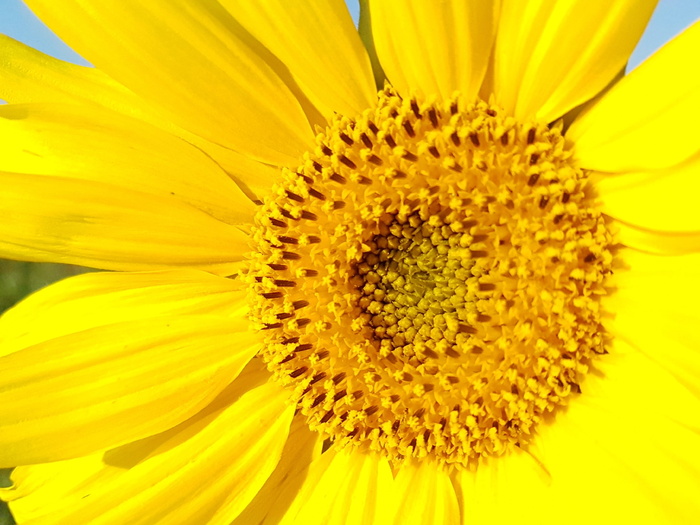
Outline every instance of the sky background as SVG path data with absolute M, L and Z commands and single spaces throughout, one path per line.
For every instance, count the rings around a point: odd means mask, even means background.
M 21 0 L 0 0 L 0 32 L 8 35 L 46 53 L 62 59 L 80 64 L 87 65 L 85 61 L 64 44 L 43 25 L 24 5 Z M 635 67 L 658 48 L 689 25 L 700 18 L 700 0 L 660 0 L 656 11 L 653 16 L 649 25 L 630 61 L 628 69 Z M 348 0 L 351 12 L 356 20 L 358 11 L 357 0 Z

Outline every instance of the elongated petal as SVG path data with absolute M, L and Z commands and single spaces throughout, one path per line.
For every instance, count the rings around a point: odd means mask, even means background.
M 160 436 L 104 454 L 101 476 L 93 476 L 72 490 L 71 505 L 59 507 L 51 514 L 44 513 L 36 522 L 40 524 L 56 522 L 110 524 L 195 523 L 227 524 L 238 515 L 261 487 L 279 460 L 286 440 L 293 407 L 286 404 L 286 392 L 273 384 L 265 384 L 247 392 L 229 406 L 202 417 L 198 417 Z M 106 476 L 116 461 L 120 462 L 137 460 L 135 465 L 125 465 L 117 475 Z M 137 459 L 146 449 L 148 455 L 143 459 Z M 20 499 L 16 504 L 17 508 L 23 503 Z
M 459 524 L 460 520 L 460 513 L 456 493 L 449 476 L 439 465 L 423 459 L 419 464 L 401 466 L 396 477 L 396 485 L 394 489 L 394 496 L 390 502 L 395 506 L 393 520 L 394 525 L 423 525 L 429 523 Z
M 227 223 L 251 223 L 255 207 L 220 167 L 201 151 L 181 139 L 142 122 L 90 107 L 72 105 L 30 104 L 26 105 L 8 105 L 0 107 L 0 171 L 46 175 L 56 175 L 117 185 L 142 192 L 176 199 L 187 203 Z
M 294 417 L 287 441 L 279 463 L 266 482 L 248 506 L 236 519 L 232 525 L 247 525 L 253 523 L 278 523 L 287 510 L 303 483 L 312 462 L 321 455 L 323 441 L 320 434 L 309 429 L 303 416 Z
M 0 35 L 0 98 L 10 103 L 31 103 L 35 102 L 78 103 L 91 102 L 95 104 L 120 111 L 130 107 L 135 114 L 141 109 L 133 106 L 144 105 L 133 93 L 96 68 L 81 66 L 54 58 L 13 39 L 5 35 Z
M 536 454 L 551 474 L 553 482 L 552 507 L 541 501 L 539 507 L 543 513 L 541 522 L 560 520 L 563 512 L 576 508 L 580 523 L 692 523 L 700 511 L 697 494 L 700 478 L 700 458 L 694 453 L 700 446 L 700 401 L 658 365 L 616 338 L 609 355 L 603 357 L 596 366 L 597 372 L 588 376 L 581 386 L 582 394 L 551 424 L 538 429 Z M 592 503 L 581 506 L 581 501 Z
M 393 492 L 393 481 L 388 462 L 380 456 L 349 450 L 342 450 L 338 452 L 328 451 L 312 463 L 306 478 L 296 497 L 279 525 L 299 524 L 310 525 L 364 525 L 370 523 L 391 523 L 391 511 L 393 507 L 390 503 Z
M 532 456 L 521 449 L 516 448 L 502 457 L 484 458 L 475 470 L 464 470 L 453 475 L 462 511 L 462 525 L 470 525 L 476 523 L 557 523 L 545 518 L 544 510 L 555 516 L 558 503 L 551 495 L 552 479 L 545 467 Z
M 277 168 L 254 160 L 246 156 L 209 141 L 174 124 L 166 112 L 161 111 L 100 71 L 94 68 L 79 66 L 53 58 L 0 34 L 0 97 L 11 103 L 68 103 L 81 105 L 91 108 L 97 107 L 104 108 L 145 121 L 183 139 L 199 148 L 213 159 L 239 184 L 259 197 L 267 191 L 277 176 Z
M 426 2 L 422 0 L 379 0 L 370 2 L 371 23 L 373 40 L 380 63 L 389 80 L 401 94 L 408 95 L 415 90 L 425 96 L 440 95 L 444 98 L 450 97 L 457 89 L 468 97 L 474 97 L 478 92 L 486 71 L 495 32 L 495 9 L 497 3 L 460 0 L 452 2 Z
M 246 322 L 204 316 L 166 317 L 107 325 L 49 340 L 2 357 L 0 391 L 5 402 L 0 405 L 0 466 L 10 466 L 71 458 L 116 446 L 168 429 L 199 411 L 234 378 L 257 351 L 256 337 L 244 331 Z
M 577 118 L 566 135 L 574 141 L 576 154 L 584 167 L 605 172 L 617 172 L 659 169 L 679 164 L 699 151 L 696 123 L 700 118 L 700 74 L 697 68 L 691 66 L 700 46 L 700 23 L 696 23 L 620 81 L 597 104 Z
M 653 254 L 668 255 L 680 255 L 700 252 L 700 231 L 690 231 L 672 232 L 643 228 L 628 224 L 618 219 L 614 225 L 617 240 L 626 246 L 637 250 Z
M 289 70 L 304 92 L 323 115 L 330 119 L 335 112 L 351 116 L 357 114 L 374 104 L 376 96 L 369 59 L 343 0 L 333 0 L 322 2 L 292 2 L 281 0 L 254 2 L 243 0 L 222 0 L 221 3 L 235 19 L 279 59 Z
M 616 336 L 631 344 L 678 379 L 681 383 L 700 397 L 700 337 L 696 327 L 700 325 L 700 313 L 697 307 L 697 302 L 700 295 L 700 255 L 696 254 L 674 257 L 649 255 L 632 250 L 624 250 L 620 256 L 629 270 L 616 272 L 613 282 L 614 290 L 605 300 L 604 307 L 613 314 L 606 321 L 606 327 Z
M 0 316 L 0 354 L 4 355 L 48 340 L 100 326 L 129 321 L 136 321 L 166 315 L 205 315 L 226 318 L 243 317 L 245 312 L 245 292 L 238 281 L 190 270 L 136 273 L 89 273 L 69 278 L 47 287 L 30 296 Z
M 700 232 L 700 217 L 697 211 L 697 196 L 700 191 L 700 154 L 681 165 L 659 171 L 629 173 L 602 178 L 595 186 L 605 213 L 628 224 L 642 228 L 673 232 Z
M 184 267 L 198 268 L 228 275 L 236 272 L 235 261 L 241 260 L 247 249 L 247 236 L 234 226 L 228 225 L 174 198 L 147 194 L 110 184 L 53 176 L 32 175 L 0 172 L 0 212 L 6 219 L 0 222 L 0 256 L 22 260 L 59 262 L 115 270 L 139 270 Z
M 313 135 L 299 103 L 271 68 L 248 46 L 231 18 L 216 1 L 210 0 L 198 2 L 163 0 L 144 2 L 127 2 L 108 0 L 97 3 L 68 0 L 59 4 L 50 0 L 29 0 L 28 4 L 42 20 L 89 61 L 146 100 L 168 112 L 177 124 L 209 140 L 274 164 L 293 162 L 312 143 Z
M 568 111 L 594 97 L 622 70 L 649 20 L 657 0 L 624 0 L 613 2 L 602 0 L 572 0 L 563 2 L 555 0 L 503 0 L 494 57 L 494 87 L 497 103 L 519 118 L 535 118 L 550 122 L 558 118 Z

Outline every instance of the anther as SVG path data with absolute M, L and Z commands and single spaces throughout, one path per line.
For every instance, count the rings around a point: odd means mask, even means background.
M 278 227 L 285 228 L 288 226 L 286 222 L 277 219 L 271 218 L 270 217 L 270 221 L 273 225 Z
M 316 396 L 311 406 L 313 408 L 314 408 L 320 404 L 326 399 L 327 395 L 325 392 L 324 392 Z
M 296 282 L 291 280 L 285 280 L 279 279 L 273 281 L 275 285 L 279 286 L 280 287 L 292 287 L 296 286 Z
M 356 169 L 357 165 L 352 160 L 348 158 L 344 155 L 339 155 L 339 161 L 343 164 L 351 169 Z
M 348 180 L 346 178 L 339 174 L 334 172 L 330 177 L 330 179 L 336 182 L 341 184 L 345 184 Z
M 428 149 L 428 150 L 435 158 L 439 158 L 440 156 L 440 154 L 438 150 L 435 146 L 430 146 Z
M 314 213 L 311 212 L 307 210 L 303 210 L 301 213 L 301 217 L 302 219 L 311 220 L 317 220 L 318 216 Z
M 411 138 L 415 137 L 415 132 L 410 122 L 408 121 L 404 121 L 402 125 L 402 126 L 406 132 Z
M 288 190 L 286 190 L 286 194 L 289 199 L 297 202 L 302 203 L 304 202 L 304 199 L 300 196 Z
M 388 145 L 392 148 L 395 148 L 397 145 L 395 141 L 392 136 L 393 135 L 387 134 L 385 136 L 385 140 Z
M 549 201 L 549 197 L 546 196 L 542 196 L 540 199 L 539 204 L 539 208 L 544 209 L 547 205 Z
M 308 189 L 310 195 L 318 199 L 323 201 L 326 200 L 326 199 L 325 195 L 313 188 Z
M 438 124 L 438 118 L 436 110 L 434 108 L 430 108 L 428 112 L 428 116 L 430 121 L 433 128 L 437 128 Z
M 537 182 L 540 176 L 539 172 L 535 174 L 531 175 L 528 181 L 528 186 L 534 186 Z
M 269 299 L 274 299 L 283 297 L 283 292 L 277 291 L 273 292 L 265 292 L 261 294 L 264 298 Z
M 278 239 L 281 242 L 285 244 L 291 244 L 295 245 L 299 242 L 296 238 L 289 236 L 279 236 Z
M 480 141 L 477 133 L 472 133 L 469 135 L 471 142 L 472 142 L 474 146 L 479 147 L 480 145 Z
M 531 165 L 533 165 L 537 164 L 538 161 L 540 156 L 538 153 L 533 153 L 530 157 L 529 164 Z
M 377 412 L 379 409 L 379 407 L 375 405 L 374 405 L 366 409 L 365 410 L 365 414 L 368 416 L 370 416 Z
M 528 131 L 527 140 L 527 144 L 529 145 L 534 143 L 535 139 L 536 130 L 533 128 L 532 128 Z
M 418 104 L 416 100 L 415 99 L 411 100 L 410 105 L 412 111 L 417 119 L 420 119 L 421 117 Z
M 292 304 L 293 309 L 296 310 L 309 306 L 309 301 L 303 300 L 297 300 L 299 301 L 294 301 Z
M 352 146 L 354 144 L 354 140 L 346 134 L 343 132 L 339 132 L 339 136 L 343 142 L 345 142 L 348 146 Z
M 406 151 L 402 157 L 402 158 L 411 162 L 416 162 L 418 159 L 418 157 L 414 154 L 409 151 Z
M 296 253 L 287 251 L 283 251 L 282 254 L 282 258 L 286 260 L 297 260 L 301 259 L 301 255 L 300 255 Z
M 461 140 L 457 132 L 453 132 L 450 137 L 454 145 L 458 147 L 461 145 Z
M 370 149 L 374 146 L 372 142 L 369 138 L 366 133 L 362 132 L 360 136 L 362 142 L 365 146 L 365 147 Z
M 267 266 L 276 271 L 283 271 L 288 269 L 288 265 L 273 263 L 269 263 Z

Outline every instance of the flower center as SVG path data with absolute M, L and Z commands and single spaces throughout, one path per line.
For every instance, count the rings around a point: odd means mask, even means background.
M 385 453 L 392 461 L 430 456 L 447 466 L 468 467 L 485 455 L 496 456 L 527 442 L 537 424 L 580 392 L 580 385 L 595 354 L 606 354 L 599 302 L 613 259 L 610 249 L 613 242 L 603 217 L 593 208 L 586 174 L 572 162 L 570 149 L 558 128 L 532 122 L 519 122 L 484 102 L 469 102 L 459 96 L 440 102 L 401 99 L 388 88 L 378 94 L 378 104 L 357 119 L 338 116 L 317 139 L 317 149 L 306 154 L 297 171 L 287 170 L 258 213 L 249 277 L 252 284 L 251 315 L 266 336 L 262 354 L 275 378 L 290 389 L 309 425 L 341 446 L 351 444 Z

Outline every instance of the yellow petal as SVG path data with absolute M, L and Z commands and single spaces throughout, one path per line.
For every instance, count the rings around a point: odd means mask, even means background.
M 700 232 L 700 216 L 697 209 L 697 196 L 700 191 L 700 154 L 678 166 L 658 171 L 628 173 L 614 176 L 603 177 L 596 185 L 603 211 L 607 214 L 632 226 L 660 231 L 679 232 Z
M 261 360 L 253 359 L 229 385 L 209 404 L 189 419 L 166 431 L 107 451 L 71 459 L 39 464 L 20 466 L 14 469 L 11 475 L 12 486 L 0 489 L 0 500 L 9 501 L 14 517 L 21 523 L 42 517 L 48 519 L 64 512 L 69 512 L 77 506 L 84 504 L 87 497 L 108 483 L 117 482 L 130 469 L 148 459 L 173 448 L 198 432 L 202 424 L 206 425 L 213 415 L 226 409 L 247 392 L 267 382 L 270 376 Z
M 561 523 L 562 512 L 576 508 L 575 523 L 692 523 L 700 512 L 697 495 L 700 488 L 700 456 L 695 453 L 700 445 L 700 401 L 659 366 L 617 339 L 611 351 L 596 364 L 597 373 L 588 375 L 581 386 L 583 393 L 572 401 L 567 411 L 559 414 L 551 425 L 543 425 L 536 441 L 537 455 L 550 471 L 553 482 L 552 499 L 558 503 L 554 509 L 548 507 L 548 500 L 537 504 L 544 514 L 541 523 Z
M 175 198 L 147 194 L 111 184 L 53 176 L 19 174 L 0 172 L 0 213 L 11 220 L 0 221 L 0 256 L 22 260 L 58 262 L 115 270 L 138 270 L 191 267 L 228 275 L 236 272 L 236 264 L 247 250 L 247 236 L 236 227 L 223 223 Z
M 256 208 L 220 167 L 201 151 L 179 138 L 144 123 L 93 107 L 70 105 L 38 104 L 13 105 L 0 106 L 0 171 L 46 175 L 55 175 L 114 184 L 147 193 L 180 200 L 197 208 L 222 221 L 230 223 L 251 223 Z
M 278 523 L 290 505 L 305 479 L 310 463 L 320 456 L 323 442 L 320 434 L 309 429 L 303 416 L 298 416 L 293 420 L 289 435 L 279 463 L 266 482 L 248 506 L 236 519 L 232 525 L 248 525 L 254 523 Z
M 637 348 L 652 360 L 672 374 L 684 385 L 700 398 L 700 337 L 697 330 L 700 320 L 697 302 L 700 295 L 700 255 L 696 254 L 674 257 L 649 255 L 632 250 L 624 250 L 620 256 L 629 270 L 616 271 L 613 282 L 614 292 L 604 299 L 604 308 L 612 314 L 606 321 L 606 326 L 611 333 Z
M 494 90 L 497 103 L 519 118 L 535 118 L 548 122 L 555 120 L 568 111 L 592 98 L 605 87 L 624 67 L 651 15 L 658 0 L 622 0 L 614 2 L 603 0 L 527 0 L 503 0 L 494 56 Z
M 557 522 L 543 520 L 542 509 L 546 508 L 550 509 L 556 504 L 551 495 L 551 479 L 546 469 L 529 454 L 519 448 L 515 449 L 503 456 L 492 458 L 484 458 L 475 470 L 464 470 L 453 474 L 462 512 L 462 525 L 470 525 L 476 523 L 535 523 L 544 525 Z
M 415 91 L 425 96 L 439 95 L 443 98 L 450 97 L 457 89 L 469 98 L 477 95 L 486 71 L 495 32 L 495 9 L 497 3 L 460 0 L 452 2 L 426 2 L 422 0 L 377 0 L 369 3 L 373 40 L 380 63 L 390 82 L 401 94 L 408 95 Z
M 0 464 L 4 467 L 71 458 L 116 446 L 166 430 L 196 413 L 214 398 L 241 370 L 257 350 L 256 335 L 245 332 L 246 322 L 207 316 L 175 317 L 171 316 L 105 325 L 43 342 L 1 357 L 0 391 L 5 402 L 0 405 Z
M 284 0 L 271 0 L 263 2 L 252 2 L 245 0 L 220 0 L 225 9 L 264 46 L 272 52 L 288 69 L 305 94 L 326 118 L 331 118 L 335 112 L 352 116 L 375 104 L 376 92 L 369 59 L 343 0 L 333 0 L 322 2 L 291 2 Z
M 401 466 L 396 477 L 393 499 L 386 503 L 394 506 L 393 524 L 398 525 L 453 524 L 460 524 L 460 513 L 456 493 L 449 476 L 439 465 L 427 460 L 422 460 L 414 464 Z
M 296 497 L 282 519 L 280 525 L 298 524 L 302 525 L 358 525 L 391 523 L 391 499 L 393 488 L 392 476 L 387 460 L 378 455 L 345 449 L 337 452 L 329 450 L 311 464 L 306 478 Z
M 625 223 L 616 219 L 614 226 L 616 233 L 616 239 L 625 246 L 641 251 L 654 254 L 671 255 L 679 255 L 700 252 L 700 231 L 680 232 L 668 232 L 642 228 Z
M 648 170 L 666 168 L 680 163 L 700 150 L 697 138 L 696 122 L 700 121 L 700 72 L 693 65 L 700 47 L 700 23 L 696 23 L 621 80 L 596 104 L 577 119 L 567 133 L 567 137 L 574 141 L 576 155 L 585 168 L 608 172 Z
M 137 458 L 131 445 L 106 453 L 103 458 L 104 470 L 125 457 L 132 462 L 119 474 L 99 481 L 94 475 L 71 492 L 71 505 L 56 508 L 53 513 L 40 516 L 36 523 L 90 523 L 106 525 L 169 523 L 229 524 L 241 511 L 261 487 L 280 459 L 294 407 L 286 405 L 286 392 L 273 384 L 267 384 L 250 390 L 229 406 L 202 417 L 198 417 L 163 435 L 147 440 L 148 447 L 138 443 L 141 456 L 145 451 L 149 454 L 143 459 Z M 11 508 L 19 507 L 22 500 L 18 500 Z
M 89 102 L 107 108 L 123 111 L 129 109 L 135 114 L 144 109 L 133 106 L 143 105 L 136 96 L 104 73 L 92 67 L 80 66 L 54 58 L 15 40 L 5 35 L 0 35 L 0 98 L 11 103 L 53 102 L 58 103 L 82 103 Z
M 178 125 L 211 141 L 273 164 L 286 164 L 294 161 L 313 143 L 313 135 L 299 103 L 276 74 L 244 41 L 240 29 L 220 5 L 212 0 L 192 2 L 162 0 L 134 3 L 110 0 L 87 4 L 78 0 L 67 0 L 58 4 L 51 0 L 29 0 L 28 4 L 36 14 L 72 47 L 97 67 L 155 106 L 167 112 Z
M 92 108 L 97 107 L 106 108 L 145 121 L 181 138 L 199 148 L 214 159 L 236 182 L 259 198 L 267 192 L 277 176 L 277 168 L 256 161 L 246 156 L 209 141 L 170 122 L 169 116 L 138 97 L 132 92 L 95 68 L 79 66 L 53 58 L 0 34 L 0 97 L 12 103 L 67 103 L 83 105 Z
M 81 487 L 91 487 L 108 482 L 113 478 L 122 475 L 123 469 L 112 465 L 104 464 L 101 453 L 73 459 L 19 467 L 12 472 L 11 479 L 15 485 L 7 488 L 0 488 L 0 500 L 9 501 L 13 516 L 19 524 L 48 515 L 55 515 L 80 501 L 80 497 L 85 495 L 80 491 Z
M 167 315 L 208 315 L 233 318 L 245 316 L 245 291 L 239 281 L 215 276 L 207 273 L 189 270 L 136 273 L 89 273 L 65 279 L 33 294 L 4 313 L 0 319 L 0 356 L 55 338 L 100 326 L 129 321 L 134 321 Z

